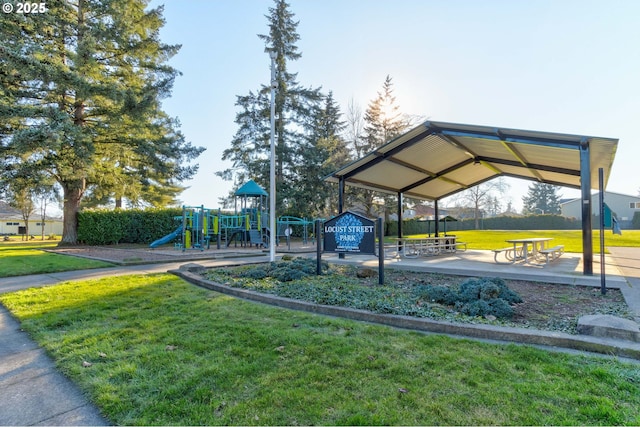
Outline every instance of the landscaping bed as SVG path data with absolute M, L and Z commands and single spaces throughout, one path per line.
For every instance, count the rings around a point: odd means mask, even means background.
M 480 323 L 555 331 L 576 334 L 577 321 L 581 316 L 593 314 L 606 314 L 632 319 L 625 301 L 620 291 L 612 288 L 603 296 L 598 288 L 583 286 L 553 284 L 520 280 L 504 280 L 494 277 L 492 282 L 470 278 L 443 274 L 390 269 L 385 271 L 385 285 L 379 285 L 375 274 L 365 275 L 356 266 L 340 265 L 326 266 L 322 276 L 315 276 L 315 260 L 301 259 L 282 261 L 271 266 L 266 265 L 208 269 L 203 275 L 209 280 L 230 286 L 321 304 L 347 307 L 368 310 L 374 312 L 428 318 L 436 320 L 470 323 Z M 508 302 L 512 311 L 501 317 L 501 312 L 488 312 L 473 316 L 463 303 L 442 303 L 436 295 L 448 290 L 459 292 L 463 287 L 468 294 L 469 283 L 475 286 L 480 282 L 503 284 L 520 298 L 522 302 Z

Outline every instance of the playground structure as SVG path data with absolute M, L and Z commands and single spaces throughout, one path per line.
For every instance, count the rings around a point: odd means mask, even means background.
M 223 214 L 220 209 L 210 209 L 203 207 L 183 206 L 182 215 L 174 218 L 181 223 L 174 231 L 151 243 L 149 248 L 155 248 L 173 242 L 175 248 L 184 251 L 188 249 L 204 250 L 209 249 L 213 241 L 217 248 L 234 246 L 268 248 L 271 229 L 269 225 L 269 213 L 267 209 L 268 193 L 253 181 L 249 181 L 237 190 L 235 194 L 235 211 L 233 215 Z M 280 238 L 285 237 L 288 242 L 296 226 L 295 232 L 303 238 L 304 243 L 307 243 L 313 222 L 305 219 L 289 216 L 285 216 L 277 219 L 276 232 L 276 244 L 279 244 Z

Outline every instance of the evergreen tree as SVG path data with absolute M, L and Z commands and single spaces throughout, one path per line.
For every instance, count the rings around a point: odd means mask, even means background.
M 288 61 L 294 61 L 302 57 L 295 43 L 300 39 L 297 31 L 298 21 L 294 21 L 294 15 L 289 9 L 289 4 L 283 0 L 275 0 L 275 6 L 269 9 L 269 34 L 258 36 L 265 41 L 267 52 L 276 52 L 275 140 L 276 162 L 276 209 L 278 213 L 289 211 L 293 204 L 294 186 L 300 181 L 297 175 L 298 165 L 304 157 L 312 154 L 303 149 L 303 145 L 308 139 L 307 135 L 313 131 L 314 118 L 317 117 L 322 98 L 319 89 L 304 88 L 297 81 L 297 74 L 288 71 Z M 270 146 L 270 95 L 271 85 L 263 85 L 256 93 L 252 92 L 245 96 L 238 96 L 236 104 L 240 109 L 235 118 L 238 129 L 231 142 L 231 147 L 223 151 L 223 160 L 232 160 L 232 168 L 215 173 L 225 179 L 234 181 L 236 187 L 242 185 L 249 179 L 253 179 L 265 189 L 269 188 Z
M 383 84 L 382 91 L 378 92 L 376 97 L 369 103 L 364 115 L 364 132 L 359 141 L 355 141 L 351 144 L 359 149 L 358 157 L 363 156 L 388 142 L 406 131 L 410 124 L 408 120 L 400 114 L 393 91 L 393 85 L 391 77 L 387 76 Z M 363 208 L 370 215 L 376 214 L 374 207 L 376 199 L 382 203 L 386 221 L 388 217 L 388 212 L 396 207 L 395 196 L 382 196 L 371 190 L 351 189 L 351 196 L 355 203 Z
M 345 123 L 341 119 L 340 109 L 333 99 L 331 91 L 324 101 L 324 108 L 318 109 L 312 120 L 311 126 L 313 131 L 307 136 L 299 148 L 299 162 L 295 170 L 296 181 L 292 189 L 291 206 L 291 214 L 306 217 L 326 217 L 333 213 L 331 206 L 337 206 L 337 191 L 323 181 L 325 177 L 346 163 L 349 159 L 349 153 L 345 144 L 340 136 L 345 127 Z
M 559 201 L 561 196 L 558 193 L 560 187 L 550 184 L 535 182 L 528 187 L 528 193 L 522 198 L 523 202 L 523 214 L 560 214 L 561 210 Z
M 129 175 L 129 181 L 162 181 L 174 184 L 194 175 L 198 167 L 188 164 L 204 150 L 185 142 L 176 122 L 161 110 L 161 100 L 169 95 L 178 72 L 165 63 L 178 51 L 180 47 L 161 44 L 158 33 L 164 22 L 161 8 L 146 11 L 147 0 L 79 0 L 47 2 L 48 12 L 37 15 L 0 14 L 0 66 L 0 120 L 3 124 L 0 144 L 5 164 L 2 172 L 6 180 L 15 175 L 43 173 L 55 178 L 62 189 L 64 199 L 62 244 L 75 244 L 77 240 L 77 214 L 85 193 L 103 184 L 115 187 L 115 180 L 104 174 Z
M 403 133 L 408 128 L 408 122 L 401 114 L 395 99 L 392 78 L 387 74 L 381 91 L 377 93 L 377 97 L 370 102 L 364 116 L 365 126 L 364 128 L 366 145 L 365 147 L 367 152 L 374 150 L 387 142 Z

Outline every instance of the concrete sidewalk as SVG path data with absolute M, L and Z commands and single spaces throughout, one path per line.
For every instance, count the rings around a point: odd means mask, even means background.
M 0 305 L 0 425 L 108 425 L 109 423 L 94 406 L 90 404 L 74 384 L 56 370 L 52 361 L 20 328 L 19 324 L 4 307 Z M 470 251 L 449 255 L 407 260 L 391 258 L 384 261 L 389 268 L 406 268 L 462 275 L 488 275 L 509 278 L 591 286 L 601 286 L 599 261 L 593 264 L 594 276 L 583 276 L 582 271 L 582 259 L 580 254 L 565 254 L 559 259 L 548 265 L 498 265 L 493 262 L 493 254 L 489 251 Z M 94 279 L 119 275 L 155 273 L 178 269 L 185 261 L 160 264 L 118 267 L 94 270 L 87 270 L 0 279 L 0 294 L 33 287 L 48 286 L 66 281 Z M 605 266 L 607 287 L 621 289 L 630 308 L 640 321 L 640 248 L 610 248 L 611 255 L 607 257 Z M 265 255 L 250 258 L 232 259 L 211 259 L 194 261 L 199 265 L 208 267 L 266 261 Z M 370 257 L 347 256 L 346 260 L 339 260 L 336 255 L 322 256 L 326 261 L 351 263 L 373 267 L 377 266 L 377 259 Z M 604 340 L 602 345 L 639 345 Z
M 108 421 L 103 418 L 100 413 L 85 397 L 72 382 L 56 370 L 53 362 L 37 344 L 30 339 L 27 334 L 21 331 L 19 323 L 0 304 L 0 425 L 108 425 Z

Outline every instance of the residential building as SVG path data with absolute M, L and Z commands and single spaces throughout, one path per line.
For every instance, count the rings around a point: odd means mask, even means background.
M 612 211 L 622 229 L 630 229 L 632 221 L 635 212 L 640 212 L 640 197 L 612 192 L 604 191 L 604 202 Z M 581 199 L 579 198 L 560 203 L 561 210 L 561 214 L 566 217 L 572 218 L 581 218 L 582 212 L 582 208 Z M 599 192 L 591 194 L 592 215 L 596 216 L 600 216 L 599 197 Z
M 6 203 L 0 201 L 0 235 L 17 235 L 24 234 L 25 228 L 25 223 L 19 210 L 11 207 Z M 47 216 L 44 222 L 44 235 L 48 236 L 53 234 L 58 235 L 62 235 L 63 223 L 62 218 L 56 218 Z M 31 214 L 29 221 L 29 234 L 35 236 L 42 236 L 42 217 L 38 214 Z

